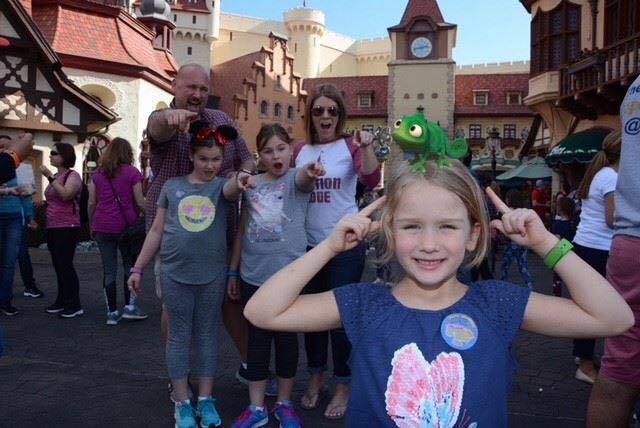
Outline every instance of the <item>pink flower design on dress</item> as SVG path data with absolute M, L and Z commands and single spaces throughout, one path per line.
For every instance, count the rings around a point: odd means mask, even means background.
M 410 343 L 397 350 L 391 362 L 392 371 L 388 379 L 385 399 L 387 413 L 399 428 L 452 428 L 458 420 L 462 400 L 464 385 L 464 364 L 460 355 L 455 352 L 449 353 L 441 352 L 431 364 L 427 361 L 415 343 Z

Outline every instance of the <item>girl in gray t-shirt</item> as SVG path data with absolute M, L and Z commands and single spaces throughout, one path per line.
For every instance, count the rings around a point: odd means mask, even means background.
M 233 127 L 222 126 L 212 130 L 206 122 L 196 121 L 191 126 L 190 159 L 193 163 L 193 171 L 186 176 L 169 179 L 164 185 L 159 196 L 157 213 L 139 256 L 131 272 L 129 286 L 139 294 L 141 290 L 141 276 L 144 268 L 160 249 L 162 288 L 162 299 L 169 318 L 166 352 L 167 367 L 176 400 L 175 411 L 176 426 L 195 426 L 196 417 L 201 418 L 201 426 L 219 426 L 221 422 L 212 397 L 213 380 L 217 362 L 220 312 L 226 275 L 226 216 L 229 201 L 235 201 L 248 184 L 250 175 L 241 171 L 228 180 L 216 176 L 221 166 L 225 143 L 238 135 Z M 188 375 L 190 371 L 198 380 L 198 405 L 192 405 L 188 397 Z M 194 365 L 190 367 L 190 348 L 194 350 Z
M 252 188 L 246 191 L 243 198 L 243 210 L 241 231 L 242 243 L 240 261 L 236 247 L 230 265 L 229 297 L 235 300 L 247 300 L 257 291 L 259 286 L 280 269 L 305 253 L 307 245 L 305 222 L 309 194 L 314 188 L 315 180 L 325 174 L 321 161 L 311 162 L 299 169 L 290 169 L 293 152 L 288 134 L 281 125 L 263 125 L 258 135 L 256 144 L 264 173 L 252 177 Z M 268 413 L 263 401 L 269 372 L 269 364 L 272 342 L 275 342 L 276 374 L 278 378 L 278 401 L 272 411 L 282 426 L 301 426 L 301 422 L 294 410 L 290 398 L 297 366 L 298 352 L 297 333 L 279 332 L 262 330 L 250 324 L 249 333 L 247 370 L 244 375 L 249 381 L 251 403 L 239 417 L 238 422 L 250 419 L 254 427 L 268 422 Z M 240 281 L 232 274 L 240 264 Z

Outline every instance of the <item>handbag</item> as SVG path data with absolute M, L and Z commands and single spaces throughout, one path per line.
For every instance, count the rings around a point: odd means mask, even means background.
M 129 225 L 124 229 L 119 238 L 119 242 L 131 244 L 139 242 L 143 242 L 146 237 L 146 226 L 144 217 L 138 217 L 134 223 Z
M 144 217 L 138 216 L 135 222 L 131 224 L 128 223 L 120 198 L 115 189 L 111 180 L 107 180 L 110 185 L 116 201 L 123 217 L 125 219 L 126 227 L 120 235 L 118 239 L 119 244 L 130 246 L 132 253 L 137 254 L 141 249 L 143 243 L 146 237 L 146 226 Z

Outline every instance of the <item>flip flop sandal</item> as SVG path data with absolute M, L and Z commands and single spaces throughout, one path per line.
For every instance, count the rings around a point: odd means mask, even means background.
M 345 416 L 347 405 L 349 403 L 330 403 L 325 410 L 324 415 L 325 418 L 331 420 L 337 420 L 341 419 Z
M 316 394 L 309 394 L 308 391 L 301 397 L 300 404 L 301 409 L 310 410 L 317 408 L 319 403 L 322 399 L 328 392 L 328 387 L 325 385 L 323 385 Z

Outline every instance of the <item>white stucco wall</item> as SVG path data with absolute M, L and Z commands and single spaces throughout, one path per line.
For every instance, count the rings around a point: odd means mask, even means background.
M 102 86 L 112 92 L 115 96 L 115 103 L 111 107 L 121 119 L 110 126 L 106 134 L 111 137 L 121 137 L 127 139 L 132 145 L 137 156 L 139 152 L 139 144 L 146 126 L 148 116 L 161 101 L 168 105 L 172 98 L 171 94 L 142 79 L 75 69 L 64 69 L 65 73 L 73 80 L 76 85 L 82 88 L 88 85 Z
M 180 33 L 174 35 L 173 42 L 172 53 L 177 62 L 181 64 L 195 63 L 200 65 L 206 69 L 208 69 L 212 66 L 211 62 L 212 58 L 210 49 L 211 45 L 207 39 L 199 35 L 196 37 L 190 36 L 186 36 L 186 34 Z M 191 47 L 191 52 L 189 55 L 189 47 Z

